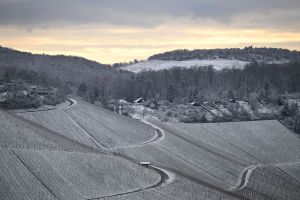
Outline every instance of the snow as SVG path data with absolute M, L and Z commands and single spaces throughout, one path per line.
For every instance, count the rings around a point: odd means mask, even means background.
M 153 166 L 151 166 L 151 167 L 159 170 L 165 173 L 168 177 L 169 178 L 165 181 L 167 182 L 164 182 L 162 186 L 164 186 L 171 183 L 175 180 L 176 175 L 170 171 L 167 170 L 159 167 Z
M 296 180 L 296 182 L 300 183 L 300 162 L 292 162 L 290 163 L 284 163 L 276 164 L 276 166 L 283 170 L 291 177 L 295 180 Z
M 131 147 L 132 145 L 141 144 L 152 140 L 156 135 L 152 128 L 138 121 L 111 112 L 78 99 L 77 101 L 69 99 L 72 101 L 72 107 L 68 106 L 64 108 L 40 112 L 18 113 L 21 117 L 34 122 L 55 132 L 59 135 L 61 135 L 67 138 L 91 147 L 103 148 L 102 150 L 109 148 L 118 148 Z
M 5 150 L 1 149 L 0 152 L 0 186 L 0 199 L 18 199 L 22 200 L 22 199 L 26 200 L 33 199 L 55 200 L 56 199 L 51 192 L 44 187 L 29 169 L 25 167 L 12 150 Z
M 36 150 L 24 150 L 0 149 L 0 180 L 1 185 L 0 190 L 0 199 L 10 199 L 31 200 L 44 199 L 48 200 L 63 199 L 94 199 L 102 198 L 106 196 L 114 195 L 146 189 L 156 184 L 161 178 L 159 174 L 152 170 L 134 163 L 125 159 L 111 155 L 105 155 L 90 153 L 69 152 Z
M 249 184 L 251 176 L 253 172 L 256 168 L 260 166 L 261 165 L 251 165 L 253 166 L 246 167 L 240 174 L 236 185 L 231 188 L 230 190 L 241 190 L 247 186 Z M 242 183 L 243 179 L 245 180 L 244 183 Z M 242 176 L 245 174 L 245 177 Z
M 214 60 L 198 60 L 176 61 L 170 61 L 154 60 L 146 61 L 126 66 L 119 68 L 121 69 L 129 71 L 136 73 L 141 73 L 139 72 L 154 70 L 152 71 L 157 71 L 166 69 L 170 69 L 176 67 L 187 68 L 191 68 L 196 66 L 199 67 L 208 66 L 212 66 L 217 70 L 221 70 L 227 67 L 232 68 L 242 68 L 250 62 L 238 60 L 222 59 L 216 59 Z
M 249 180 L 245 187 L 250 190 L 255 190 L 259 195 L 259 193 L 267 195 L 271 199 L 299 199 L 300 192 L 299 188 L 299 184 L 294 178 L 290 176 L 285 172 L 273 165 L 265 165 L 261 166 L 257 166 L 250 175 Z M 254 198 L 257 199 L 266 199 L 264 198 Z M 246 179 L 247 182 L 247 176 Z
M 9 113 L 4 112 L 0 111 L 0 148 L 33 149 L 61 150 L 69 151 L 72 150 L 82 151 L 86 151 L 77 144 L 60 136 L 60 135 L 50 131 L 40 126 L 31 123 L 27 120 L 23 120 Z
M 158 143 L 133 149 L 124 149 L 125 153 L 140 160 L 147 160 L 155 165 L 158 163 L 166 169 L 170 167 L 187 174 L 191 174 L 195 177 L 205 180 L 210 183 L 227 188 L 235 187 L 238 180 L 238 175 L 245 167 L 265 163 L 270 163 L 287 162 L 299 160 L 300 156 L 299 151 L 299 140 L 277 121 L 232 122 L 228 123 L 208 123 L 204 124 L 164 123 L 148 119 L 146 120 L 163 129 L 165 135 L 165 139 Z
M 281 60 L 275 60 L 267 62 L 267 64 L 286 64 L 290 62 L 289 60 L 283 59 Z
M 199 199 L 200 194 L 208 194 L 213 196 L 200 199 L 225 199 L 224 195 L 212 189 L 188 180 L 189 176 L 220 188 L 229 189 L 236 185 L 238 189 L 249 189 L 269 195 L 275 194 L 282 199 L 285 194 L 289 200 L 299 196 L 299 190 L 285 180 L 299 178 L 299 164 L 284 166 L 280 166 L 284 172 L 272 166 L 276 163 L 282 163 L 299 162 L 300 158 L 299 150 L 300 146 L 299 139 L 276 121 L 265 121 L 195 124 L 171 123 L 164 123 L 154 119 L 149 116 L 153 110 L 146 108 L 142 105 L 134 104 L 133 107 L 136 111 L 135 117 L 141 121 L 120 116 L 77 99 L 77 105 L 69 109 L 59 109 L 30 113 L 18 113 L 28 121 L 0 110 L 0 144 L 3 149 L 0 150 L 0 181 L 4 189 L 0 193 L 5 199 L 39 199 L 47 194 L 50 200 L 54 199 L 52 192 L 58 199 L 83 199 L 102 198 L 106 196 L 115 195 L 106 199 L 135 199 L 149 195 L 149 199 Z M 107 146 L 118 148 L 118 153 L 113 148 L 109 150 L 118 154 L 99 154 L 91 152 L 92 148 L 84 148 L 78 144 L 90 145 L 89 141 L 94 139 L 104 144 L 108 138 Z M 149 169 L 151 167 L 162 171 L 169 177 L 161 182 L 157 182 L 160 178 L 159 173 Z M 155 165 L 148 168 L 138 165 L 138 160 Z M 122 158 L 119 154 L 130 157 L 135 162 Z M 239 105 L 247 107 L 248 103 L 240 101 Z M 207 111 L 218 113 L 207 105 Z M 155 194 L 159 194 L 165 198 L 156 198 Z M 261 167 L 262 163 L 271 166 Z M 29 120 L 40 124 L 32 124 Z M 244 168 L 247 173 L 243 176 Z M 62 136 L 53 131 L 60 132 Z M 227 109 L 221 106 L 220 109 Z

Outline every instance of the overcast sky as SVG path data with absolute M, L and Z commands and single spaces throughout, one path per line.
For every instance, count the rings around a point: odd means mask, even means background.
M 155 53 L 176 49 L 214 48 L 233 47 L 242 47 L 248 45 L 286 48 L 300 50 L 300 0 L 294 0 L 183 0 L 53 0 L 49 1 L 33 0 L 0 0 L 0 45 L 38 53 L 62 54 L 83 56 L 104 63 L 110 63 L 131 60 L 135 58 L 144 59 Z

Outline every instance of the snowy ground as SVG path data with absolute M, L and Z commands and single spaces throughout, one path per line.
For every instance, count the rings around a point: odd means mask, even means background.
M 264 195 L 271 196 L 267 199 L 285 199 L 298 200 L 300 189 L 299 179 L 300 143 L 298 138 L 277 121 L 268 121 L 192 124 L 164 122 L 151 118 L 153 110 L 137 104 L 132 106 L 136 112 L 134 116 L 140 120 L 127 118 L 97 107 L 77 98 L 77 104 L 72 101 L 74 106 L 66 105 L 66 108 L 16 114 L 0 111 L 0 199 L 22 199 L 31 200 L 48 199 L 80 199 L 85 200 L 98 199 L 123 200 L 132 199 L 138 200 L 149 199 L 167 200 L 174 199 L 265 199 Z M 86 141 L 93 138 L 103 145 L 108 138 L 117 141 L 116 145 L 104 151 L 102 147 Z M 139 165 L 142 160 L 152 163 L 149 167 Z M 249 173 L 249 166 L 259 166 Z M 80 136 L 87 139 L 76 137 Z
M 232 68 L 242 68 L 246 65 L 250 63 L 246 61 L 236 60 L 222 59 L 218 59 L 216 60 L 197 60 L 177 61 L 168 61 L 154 60 L 146 61 L 126 66 L 122 67 L 121 69 L 129 71 L 136 73 L 139 73 L 143 71 L 151 71 L 149 70 L 157 71 L 166 69 L 170 69 L 174 67 L 191 68 L 197 66 L 197 67 L 208 66 L 213 66 L 215 69 L 220 70 L 227 67 Z

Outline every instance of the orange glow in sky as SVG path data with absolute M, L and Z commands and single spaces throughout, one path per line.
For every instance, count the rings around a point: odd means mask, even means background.
M 33 53 L 59 54 L 80 56 L 103 63 L 109 64 L 119 62 L 126 62 L 135 59 L 146 59 L 153 54 L 178 49 L 242 48 L 246 46 L 287 48 L 291 50 L 300 50 L 300 29 L 299 24 L 300 0 L 268 0 L 262 1 L 226 0 L 222 1 L 212 0 L 154 0 L 150 1 L 142 0 L 125 0 L 113 0 L 90 1 L 78 0 L 74 1 L 68 0 L 57 0 L 49 1 L 27 0 L 31 2 L 30 7 L 21 0 L 0 0 L 0 45 L 23 51 L 29 51 Z
M 145 59 L 154 54 L 166 51 L 178 49 L 228 48 L 235 47 L 243 47 L 248 45 L 287 48 L 300 50 L 299 44 L 300 40 L 300 33 L 296 32 L 278 32 L 270 30 L 254 29 L 241 30 L 239 29 L 232 29 L 212 28 L 204 29 L 200 27 L 174 27 L 163 26 L 150 29 L 126 28 L 118 28 L 116 29 L 107 27 L 96 29 L 98 28 L 88 27 L 74 27 L 66 29 L 36 29 L 31 31 L 10 27 L 2 28 L 1 32 L 0 43 L 2 46 L 11 47 L 20 50 L 37 53 L 75 55 L 84 57 L 104 63 L 113 63 L 133 60 L 134 59 Z

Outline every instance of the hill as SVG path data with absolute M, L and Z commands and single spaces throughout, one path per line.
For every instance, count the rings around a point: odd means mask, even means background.
M 44 126 L 34 122 L 34 120 L 28 120 L 18 116 L 14 113 L 0 110 L 0 186 L 0 199 L 24 199 L 28 200 L 51 199 L 94 199 L 136 192 L 153 187 L 157 187 L 162 184 L 161 177 L 157 170 L 150 168 L 146 168 L 138 164 L 134 161 L 111 152 L 104 152 L 99 146 L 95 146 L 93 142 L 86 144 L 83 138 L 85 133 L 81 132 L 82 136 L 78 139 L 76 134 L 68 136 L 68 127 L 71 127 L 71 131 L 79 127 L 72 128 L 76 122 L 67 118 L 62 122 L 52 120 L 49 122 L 58 132 L 51 130 Z M 97 111 L 97 108 L 81 101 L 78 103 L 60 105 L 54 109 L 18 110 L 17 113 L 44 113 L 51 116 L 48 118 L 41 118 L 46 123 L 51 117 L 55 118 L 54 113 L 59 118 L 59 112 L 63 112 L 68 109 L 76 114 L 78 107 L 83 106 L 89 108 L 90 115 L 94 115 L 103 113 L 102 117 L 107 119 L 106 125 L 112 126 L 109 123 L 120 124 L 123 128 L 128 129 L 128 132 L 121 131 L 119 126 L 112 129 L 108 136 L 104 133 L 110 128 L 98 122 L 98 135 L 101 142 L 112 137 L 113 139 L 118 137 L 118 134 L 125 134 L 123 140 L 127 139 L 130 140 L 133 134 L 140 135 L 142 140 L 146 137 L 150 138 L 153 132 L 150 128 L 136 120 L 132 120 L 101 109 Z M 150 131 L 149 133 L 144 133 L 143 128 Z M 87 127 L 84 123 L 82 130 Z M 60 129 L 55 127 L 63 125 Z M 94 134 L 92 130 L 86 130 Z M 111 123 L 108 119 L 112 119 Z
M 184 68 L 186 69 L 195 67 L 199 67 L 212 66 L 217 70 L 221 70 L 228 67 L 229 68 L 236 68 L 241 69 L 246 65 L 250 63 L 246 61 L 236 60 L 222 59 L 206 60 L 208 59 L 204 60 L 186 60 L 180 61 L 154 60 L 150 60 L 137 63 L 125 66 L 120 68 L 120 69 L 130 71 L 136 73 L 138 73 L 146 71 L 155 71 L 166 70 L 174 68 Z
M 254 48 L 251 46 L 243 49 L 236 48 L 216 49 L 210 49 L 180 50 L 176 50 L 163 53 L 156 54 L 152 56 L 150 56 L 148 60 L 174 60 L 179 61 L 197 59 L 233 59 L 245 61 L 253 61 L 251 60 L 262 61 L 268 63 L 268 62 L 293 61 L 300 61 L 300 51 L 291 51 L 287 49 L 269 48 Z
M 102 64 L 80 57 L 69 56 L 59 55 L 52 56 L 43 54 L 34 54 L 26 52 L 23 52 L 8 48 L 0 47 L 0 74 L 4 73 L 4 69 L 9 68 L 13 68 L 27 70 L 32 70 L 36 72 L 41 73 L 52 78 L 66 83 L 68 82 L 77 84 L 83 81 L 91 82 L 97 79 L 102 79 L 106 77 L 112 76 L 116 72 L 108 65 Z
M 123 117 L 83 101 L 77 98 L 53 108 L 19 110 L 14 113 L 0 111 L 0 136 L 1 140 L 0 156 L 0 199 L 64 199 L 138 199 L 156 199 L 160 200 L 177 199 L 248 199 L 261 200 L 266 199 L 277 200 L 285 198 L 295 200 L 299 197 L 299 172 L 298 168 L 300 159 L 299 149 L 300 145 L 299 138 L 290 132 L 277 121 L 266 121 L 223 123 L 199 124 L 166 123 L 146 118 L 141 121 Z M 142 166 L 139 161 L 150 161 L 152 166 Z
M 211 66 L 217 70 L 221 70 L 225 68 L 236 68 L 241 69 L 251 62 L 255 62 L 267 64 L 285 64 L 291 62 L 295 62 L 300 60 L 300 53 L 297 51 L 291 51 L 286 49 L 266 48 L 260 48 L 246 47 L 243 49 L 232 48 L 230 49 L 207 49 L 185 50 L 176 50 L 168 52 L 153 55 L 149 57 L 147 61 L 143 61 L 126 65 L 120 67 L 120 69 L 137 73 L 148 71 L 153 71 L 168 70 L 174 68 L 186 68 L 200 67 Z
M 40 125 L 58 133 L 65 137 L 95 148 L 106 149 L 110 149 L 127 146 L 131 146 L 150 140 L 155 136 L 155 132 L 149 127 L 134 119 L 129 118 L 109 111 L 81 100 L 78 98 L 75 106 L 57 109 L 38 112 L 28 112 L 26 111 L 22 112 L 18 111 L 17 115 Z

